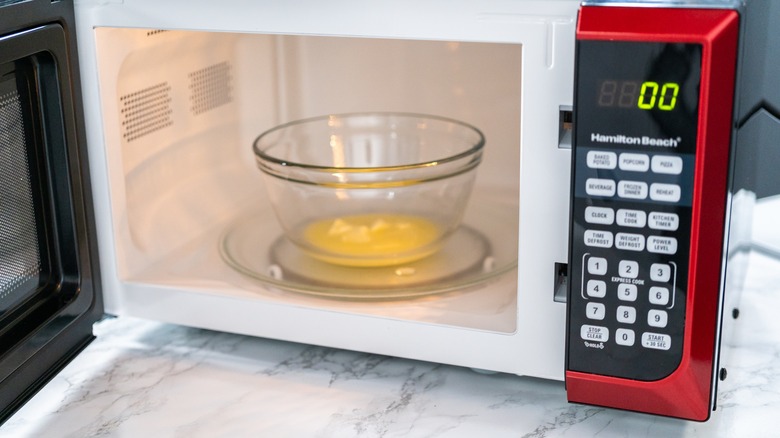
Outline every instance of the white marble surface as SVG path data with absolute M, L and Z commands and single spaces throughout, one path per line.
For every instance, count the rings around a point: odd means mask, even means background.
M 780 263 L 754 254 L 735 332 L 726 347 L 728 378 L 721 386 L 718 409 L 708 423 L 697 423 L 566 403 L 563 383 L 500 374 L 486 375 L 461 368 L 180 327 L 129 318 L 106 320 L 95 327 L 98 339 L 0 429 L 0 437 L 88 437 L 95 436 L 140 437 L 241 437 L 245 436 L 294 437 L 756 437 L 780 436 L 780 428 L 776 423 L 780 405 Z

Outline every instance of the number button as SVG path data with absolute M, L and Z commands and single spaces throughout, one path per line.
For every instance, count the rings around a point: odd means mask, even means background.
M 607 261 L 605 258 L 595 257 L 590 257 L 587 262 L 587 270 L 589 274 L 596 275 L 605 275 L 607 271 Z
M 650 288 L 649 295 L 649 300 L 651 304 L 658 305 L 665 305 L 669 304 L 669 300 L 670 296 L 669 289 L 663 287 L 659 287 L 655 286 Z
M 634 307 L 624 306 L 619 306 L 617 309 L 617 313 L 616 317 L 618 322 L 629 324 L 635 323 L 636 319 L 636 310 Z
M 656 327 L 666 327 L 667 323 L 668 315 L 666 311 L 653 309 L 648 312 L 648 317 L 647 322 L 649 326 Z
M 599 320 L 603 320 L 605 316 L 605 308 L 604 304 L 600 303 L 588 302 L 586 309 L 586 316 L 590 319 Z
M 616 337 L 615 342 L 620 345 L 626 346 L 630 346 L 634 345 L 635 339 L 635 334 L 633 330 L 621 328 L 616 330 Z
M 622 301 L 629 301 L 631 302 L 636 301 L 638 294 L 637 290 L 637 286 L 632 284 L 620 284 L 618 287 L 618 299 Z
M 601 298 L 605 297 L 606 293 L 606 284 L 604 281 L 596 280 L 588 280 L 587 284 L 587 288 L 586 292 L 588 296 L 595 298 Z
M 635 261 L 620 260 L 619 265 L 619 276 L 627 278 L 637 278 L 638 274 L 638 263 Z
M 651 265 L 650 274 L 650 280 L 657 282 L 668 282 L 671 277 L 671 267 L 666 264 L 660 264 L 656 263 Z

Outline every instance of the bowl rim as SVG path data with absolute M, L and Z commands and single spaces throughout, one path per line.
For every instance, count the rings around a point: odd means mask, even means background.
M 252 144 L 256 160 L 286 167 L 292 167 L 304 169 L 311 171 L 351 173 L 362 173 L 384 171 L 395 171 L 417 169 L 431 167 L 453 162 L 478 154 L 483 150 L 485 143 L 484 133 L 478 128 L 468 123 L 449 117 L 412 112 L 376 111 L 358 112 L 336 113 L 298 119 L 278 125 L 261 133 Z M 429 119 L 442 122 L 452 123 L 472 131 L 477 134 L 478 140 L 469 148 L 457 154 L 437 159 L 420 162 L 388 166 L 363 167 L 350 167 L 328 166 L 309 164 L 276 158 L 259 149 L 259 141 L 271 134 L 293 126 L 324 120 L 336 117 L 341 118 L 359 117 L 371 116 L 391 116 L 412 119 Z

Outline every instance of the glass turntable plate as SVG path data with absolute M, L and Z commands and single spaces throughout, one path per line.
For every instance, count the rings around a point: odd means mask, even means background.
M 335 265 L 314 258 L 299 249 L 284 237 L 270 208 L 249 211 L 230 224 L 220 238 L 220 254 L 227 264 L 242 274 L 265 285 L 284 291 L 341 299 L 400 299 L 467 289 L 499 277 L 517 267 L 517 206 L 493 200 L 474 199 L 461 226 L 442 246 L 438 252 L 417 261 L 389 267 L 352 267 Z

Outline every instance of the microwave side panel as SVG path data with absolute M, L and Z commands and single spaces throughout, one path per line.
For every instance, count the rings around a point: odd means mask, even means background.
M 421 10 L 400 30 L 388 22 L 406 17 L 396 10 L 379 21 L 369 12 L 350 12 L 351 17 L 309 5 L 323 21 L 292 20 L 294 6 L 244 5 L 251 13 L 226 16 L 225 11 L 239 8 L 190 3 L 177 14 L 166 14 L 168 6 L 141 2 L 99 5 L 83 1 L 77 8 L 84 69 L 85 94 L 90 154 L 101 165 L 93 168 L 101 254 L 108 312 L 208 328 L 550 378 L 563 378 L 564 305 L 553 301 L 554 264 L 566 260 L 569 151 L 558 147 L 559 107 L 571 104 L 573 34 L 577 2 L 518 2 L 513 5 L 460 3 L 443 8 L 444 21 L 431 10 Z M 308 102 L 320 78 L 302 76 L 298 65 L 317 59 L 300 53 L 317 49 L 294 38 L 252 37 L 245 33 L 324 34 L 334 37 L 368 36 L 387 39 L 432 40 L 519 45 L 522 49 L 520 121 L 520 169 L 505 177 L 488 169 L 481 177 L 483 187 L 520 183 L 519 262 L 514 298 L 496 319 L 468 309 L 476 303 L 486 309 L 477 294 L 446 308 L 409 302 L 374 305 L 344 303 L 260 293 L 215 257 L 196 276 L 153 277 L 148 268 L 153 260 L 168 260 L 204 247 L 199 237 L 186 238 L 188 229 L 214 231 L 245 200 L 262 203 L 263 189 L 249 146 L 262 127 L 329 109 L 322 99 Z M 221 66 L 221 51 L 227 52 L 236 102 L 214 109 L 208 118 L 172 119 L 174 129 L 156 131 L 159 141 L 128 140 L 121 103 L 136 93 L 160 84 L 170 68 L 172 88 L 202 66 Z M 226 200 L 192 209 L 190 215 L 157 215 L 145 195 L 157 188 L 182 184 L 188 197 L 199 193 L 186 179 L 199 174 L 207 181 L 231 177 L 225 188 Z M 181 39 L 181 50 L 200 47 L 204 60 L 185 67 L 169 61 Z M 516 157 L 518 145 L 506 144 L 493 149 L 493 158 L 500 169 L 503 155 Z M 171 172 L 148 157 L 165 157 L 160 163 L 182 162 L 183 167 Z M 224 154 L 211 155 L 208 143 L 241 144 L 224 148 Z M 213 159 L 222 164 L 221 173 L 202 173 Z M 166 226 L 173 232 L 158 239 L 143 230 L 164 230 Z M 130 27 L 191 30 L 145 33 Z M 173 113 L 193 111 L 185 101 L 174 104 Z M 241 31 L 216 33 L 192 31 L 200 28 Z M 167 48 L 155 49 L 156 40 L 167 39 Z M 436 320 L 440 312 L 449 315 L 446 320 Z M 431 16 L 437 16 L 436 26 L 429 26 Z M 314 40 L 315 44 L 328 44 L 331 40 Z M 162 196 L 156 207 L 168 205 Z M 248 21 L 245 16 L 269 17 Z M 171 272 L 183 267 L 172 263 Z M 201 20 L 213 13 L 214 20 Z

